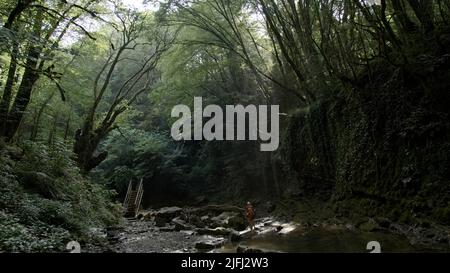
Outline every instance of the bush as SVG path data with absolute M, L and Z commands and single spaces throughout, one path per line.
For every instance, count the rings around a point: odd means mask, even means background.
M 71 157 L 72 153 L 62 144 L 51 147 L 36 143 L 26 143 L 21 145 L 22 154 L 20 159 L 12 159 L 11 154 L 18 148 L 4 145 L 0 152 L 0 215 L 0 251 L 17 252 L 39 252 L 62 251 L 68 241 L 73 240 L 85 241 L 90 240 L 89 229 L 94 227 L 100 228 L 120 223 L 120 205 L 111 202 L 114 192 L 106 190 L 103 186 L 92 182 L 82 176 Z

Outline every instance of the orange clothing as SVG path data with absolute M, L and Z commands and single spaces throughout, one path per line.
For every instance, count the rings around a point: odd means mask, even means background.
M 246 212 L 246 216 L 248 220 L 253 220 L 254 218 L 254 210 L 252 206 L 253 205 L 247 205 L 245 210 Z

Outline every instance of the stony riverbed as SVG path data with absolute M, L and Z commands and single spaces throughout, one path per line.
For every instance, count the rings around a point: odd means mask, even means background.
M 369 241 L 379 241 L 383 252 L 409 252 L 446 251 L 450 250 L 448 230 L 425 229 L 421 227 L 407 227 L 385 221 L 372 219 L 358 224 L 345 223 L 337 219 L 333 219 L 325 223 L 304 224 L 277 220 L 271 217 L 266 217 L 257 219 L 256 231 L 250 231 L 247 227 L 242 211 L 234 207 L 212 207 L 201 208 L 201 209 L 170 207 L 150 211 L 142 212 L 137 219 L 128 219 L 122 227 L 112 228 L 102 231 L 97 231 L 103 239 L 99 244 L 86 246 L 86 251 L 91 252 L 150 253 L 236 252 L 370 252 L 365 248 Z

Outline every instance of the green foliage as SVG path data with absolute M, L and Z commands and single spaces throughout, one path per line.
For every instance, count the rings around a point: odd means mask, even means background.
M 139 179 L 143 177 L 152 178 L 162 173 L 166 173 L 173 177 L 180 177 L 183 172 L 183 166 L 177 165 L 177 161 L 184 157 L 181 150 L 177 150 L 176 146 L 170 138 L 168 132 L 149 132 L 137 129 L 128 129 L 125 128 L 114 131 L 108 138 L 103 145 L 109 152 L 109 156 L 99 167 L 96 173 L 104 177 L 119 193 L 123 193 L 126 189 L 130 178 Z
M 0 208 L 0 251 L 28 252 L 45 251 L 62 251 L 69 240 L 86 240 L 90 238 L 89 229 L 95 227 L 105 227 L 119 223 L 120 206 L 112 203 L 111 199 L 113 192 L 105 190 L 102 186 L 92 182 L 81 176 L 74 162 L 70 158 L 71 152 L 62 144 L 51 147 L 42 144 L 30 142 L 23 145 L 23 149 L 7 146 L 2 147 L 0 158 Z M 20 157 L 20 159 L 12 159 L 12 156 Z
M 326 201 L 333 198 L 348 204 L 336 207 L 347 211 L 376 214 L 392 210 L 390 217 L 408 222 L 413 214 L 429 215 L 443 223 L 449 223 L 448 168 L 449 143 L 448 138 L 449 21 L 450 7 L 445 0 L 425 1 L 408 0 L 382 1 L 387 5 L 367 5 L 369 1 L 205 0 L 179 0 L 161 1 L 161 8 L 157 13 L 127 11 L 118 0 L 114 6 L 101 1 L 77 1 L 84 9 L 72 7 L 65 13 L 71 4 L 53 0 L 46 0 L 27 7 L 14 21 L 15 32 L 0 28 L 0 84 L 5 110 L 25 116 L 15 119 L 14 138 L 8 140 L 20 143 L 20 148 L 0 143 L 0 251 L 45 251 L 60 250 L 68 239 L 89 237 L 89 228 L 117 224 L 120 207 L 111 203 L 110 198 L 123 199 L 129 180 L 144 178 L 144 204 L 151 205 L 158 197 L 173 205 L 183 195 L 244 199 L 250 197 L 262 198 L 296 194 Z M 272 154 L 259 152 L 254 142 L 175 142 L 170 138 L 171 110 L 177 104 L 192 105 L 194 96 L 202 96 L 205 104 L 280 104 L 280 124 L 285 130 L 280 152 Z M 108 151 L 108 158 L 91 173 L 92 181 L 80 175 L 79 167 L 103 151 Z M 0 3 L 0 20 L 3 25 L 18 1 L 7 0 Z M 38 62 L 33 69 L 27 64 L 33 45 L 39 47 Z M 78 127 L 85 138 L 80 139 L 76 158 L 70 148 Z M 13 57 L 17 57 L 18 69 L 7 74 Z M 35 82 L 23 77 L 27 69 L 39 79 Z M 5 124 L 12 115 L 0 114 L 0 123 Z M 152 55 L 157 56 L 154 65 L 143 65 Z M 12 97 L 4 96 L 8 80 Z M 14 111 L 14 101 L 27 103 Z M 79 25 L 91 24 L 96 27 L 80 30 Z M 28 92 L 17 93 L 22 84 Z M 19 45 L 15 54 L 13 41 Z M 47 7 L 55 11 L 41 12 Z M 117 195 L 104 188 L 116 190 Z
M 23 225 L 18 218 L 14 218 L 11 214 L 7 214 L 0 210 L 0 251 L 17 252 L 48 252 L 62 250 L 64 242 L 69 241 L 71 236 L 68 231 L 62 228 L 51 226 L 41 222 L 36 223 L 32 226 Z

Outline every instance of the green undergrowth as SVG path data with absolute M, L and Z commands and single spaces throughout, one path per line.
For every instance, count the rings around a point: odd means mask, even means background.
M 55 252 L 64 251 L 66 245 L 69 241 L 78 240 L 81 244 L 97 240 L 92 230 L 118 224 L 120 217 L 120 205 L 115 204 L 110 201 L 114 193 L 82 176 L 71 157 L 71 153 L 63 143 L 50 146 L 30 142 L 15 146 L 8 145 L 2 142 L 0 146 L 0 252 Z

